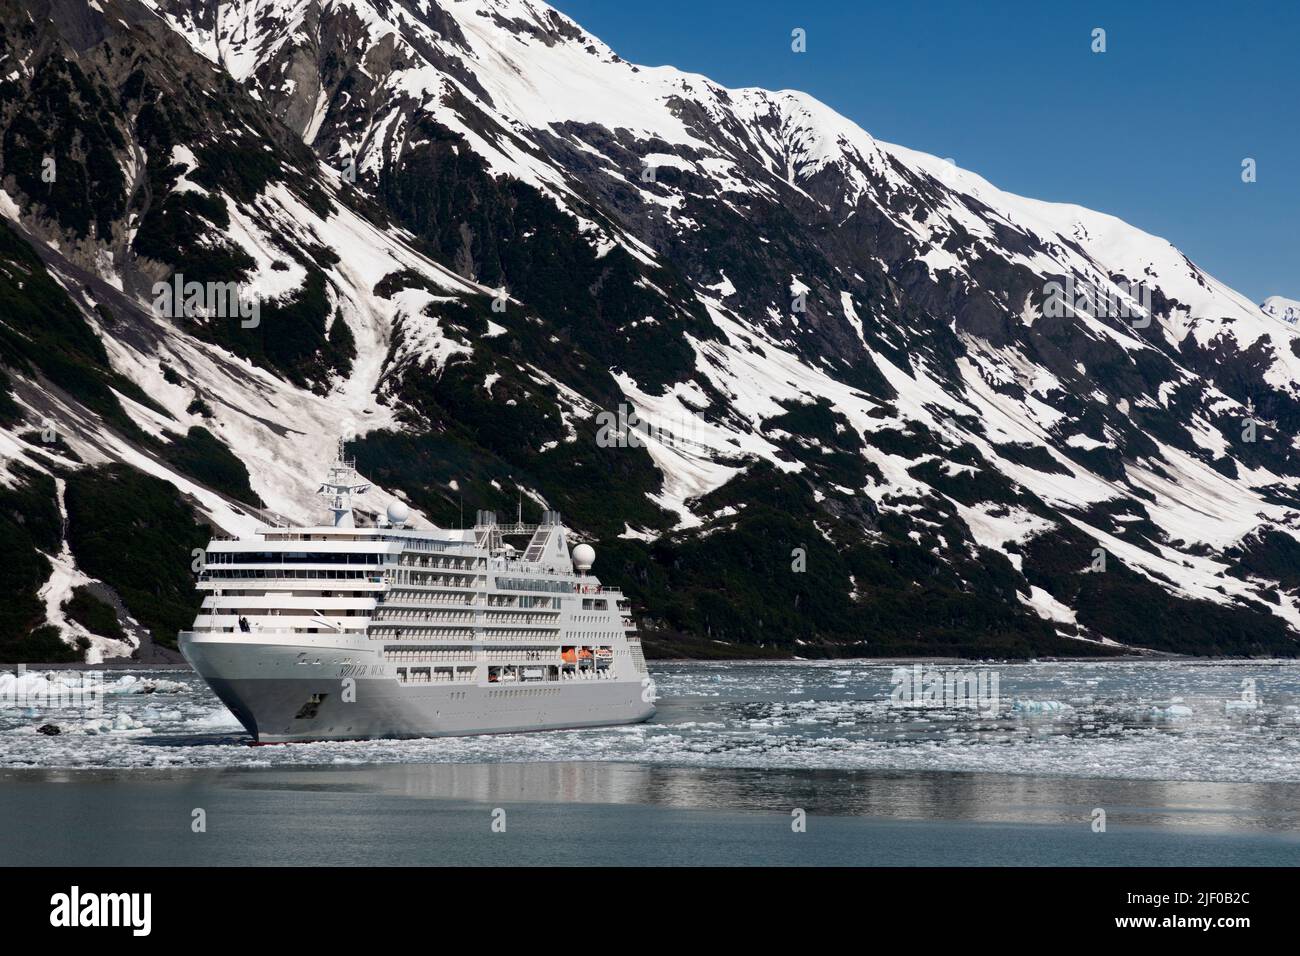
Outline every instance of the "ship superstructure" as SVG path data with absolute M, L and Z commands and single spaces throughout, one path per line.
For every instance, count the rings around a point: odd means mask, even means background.
M 652 716 L 654 689 L 624 596 L 589 574 L 596 552 L 587 544 L 573 546 L 557 511 L 545 511 L 539 524 L 499 523 L 494 512 L 479 511 L 472 529 L 411 528 L 408 508 L 396 501 L 373 527 L 357 526 L 351 496 L 369 489 L 340 451 L 320 489 L 334 519 L 329 526 L 260 528 L 252 538 L 214 538 L 208 546 L 197 586 L 205 596 L 192 628 L 179 636 L 182 653 L 258 742 L 454 735 L 567 728 L 637 722 Z

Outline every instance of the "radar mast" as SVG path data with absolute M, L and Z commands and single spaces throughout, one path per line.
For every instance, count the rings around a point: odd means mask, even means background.
M 333 526 L 337 528 L 348 528 L 355 527 L 352 505 L 352 495 L 366 493 L 372 487 L 356 473 L 355 460 L 348 460 L 345 455 L 345 438 L 339 437 L 337 445 L 337 457 L 330 467 L 327 480 L 321 484 L 318 494 L 329 500 L 329 508 L 333 516 Z

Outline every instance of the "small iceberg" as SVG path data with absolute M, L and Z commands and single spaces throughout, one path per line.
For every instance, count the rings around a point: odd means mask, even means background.
M 1020 713 L 1031 714 L 1060 713 L 1072 710 L 1068 704 L 1055 700 L 1034 700 L 1018 699 L 1014 702 L 1013 710 Z
M 111 717 L 107 716 L 98 719 L 87 721 L 81 728 L 83 733 L 90 735 L 127 732 L 132 733 L 148 732 L 147 725 L 125 713 L 120 713 Z
M 185 683 L 161 678 L 140 678 L 134 675 L 124 675 L 116 681 L 105 686 L 104 692 L 110 694 L 128 694 L 179 693 L 187 689 Z

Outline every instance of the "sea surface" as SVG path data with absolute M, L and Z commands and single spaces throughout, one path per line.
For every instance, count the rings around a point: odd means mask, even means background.
M 114 671 L 94 676 L 104 691 L 91 711 L 51 708 L 20 692 L 52 677 L 75 686 L 81 675 L 0 673 L 0 863 L 90 865 L 121 863 L 164 864 L 696 864 L 1057 865 L 1294 864 L 1300 861 L 1300 664 L 1288 661 L 1210 662 L 1163 661 L 934 664 L 839 662 L 653 663 L 659 711 L 650 723 L 620 728 L 440 739 L 250 746 L 249 738 L 198 678 L 186 671 Z

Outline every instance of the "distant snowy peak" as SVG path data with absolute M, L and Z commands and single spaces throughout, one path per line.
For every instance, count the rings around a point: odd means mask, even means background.
M 1260 306 L 1264 313 L 1293 325 L 1300 321 L 1300 300 L 1297 300 L 1275 295 L 1267 298 Z
M 1032 239 L 1034 253 L 1012 240 L 1014 258 L 1039 275 L 1090 275 L 1103 286 L 1115 275 L 1157 286 L 1190 321 L 1170 332 L 1175 342 L 1190 329 L 1204 344 L 1232 325 L 1231 335 L 1246 348 L 1266 330 L 1253 303 L 1207 276 L 1167 242 L 1116 219 L 1077 206 L 1036 201 L 1006 193 L 950 161 L 876 140 L 852 121 L 807 94 L 791 90 L 728 89 L 699 74 L 630 64 L 563 14 L 535 0 L 447 0 L 388 4 L 362 0 L 211 0 L 150 0 L 204 54 L 250 85 L 310 142 L 318 142 L 334 164 L 358 156 L 361 170 L 379 173 L 412 147 L 411 116 L 420 112 L 460 134 L 494 171 L 533 184 L 578 214 L 592 176 L 631 187 L 646 210 L 680 234 L 700 227 L 681 210 L 678 185 L 638 180 L 648 165 L 688 171 L 714 200 L 774 199 L 793 189 L 833 215 L 849 216 L 863 199 L 910 233 L 931 270 L 969 278 L 982 246 L 1004 246 L 1008 229 Z M 574 172 L 574 156 L 596 167 L 586 174 Z M 592 229 L 593 242 L 607 242 L 609 229 Z M 952 248 L 968 236 L 967 248 Z
M 628 180 L 645 202 L 661 206 L 661 215 L 680 219 L 656 189 L 635 182 L 644 163 L 689 170 L 712 184 L 718 194 L 774 196 L 772 179 L 808 194 L 829 211 L 847 213 L 866 194 L 924 242 L 947 239 L 955 226 L 989 235 L 1006 224 L 1056 246 L 1063 254 L 1025 264 L 1050 273 L 1086 268 L 1166 283 L 1194 315 L 1208 298 L 1224 300 L 1205 311 L 1242 320 L 1254 314 L 1253 305 L 1212 282 L 1168 244 L 1120 221 L 1079 207 L 1035 201 L 1005 193 L 950 161 L 878 141 L 849 119 L 804 92 L 726 88 L 699 74 L 629 63 L 562 13 L 537 0 L 422 0 L 387 4 L 370 0 L 149 0 L 198 50 L 271 101 L 293 100 L 277 110 L 311 142 L 328 126 L 334 157 L 361 156 L 361 169 L 380 169 L 408 146 L 407 118 L 393 113 L 414 106 L 462 135 L 493 169 L 536 185 L 562 201 L 569 200 L 572 177 L 539 153 L 555 152 L 558 141 L 599 161 L 603 175 Z M 899 215 L 901 193 L 917 198 L 936 216 Z M 339 62 L 328 45 L 347 34 L 339 48 L 353 63 Z M 308 71 L 303 61 L 309 54 L 320 58 L 319 71 Z M 933 181 L 951 196 L 932 193 L 925 182 Z M 342 81 L 348 68 L 364 83 Z M 1078 248 L 1087 255 L 1064 262 Z

